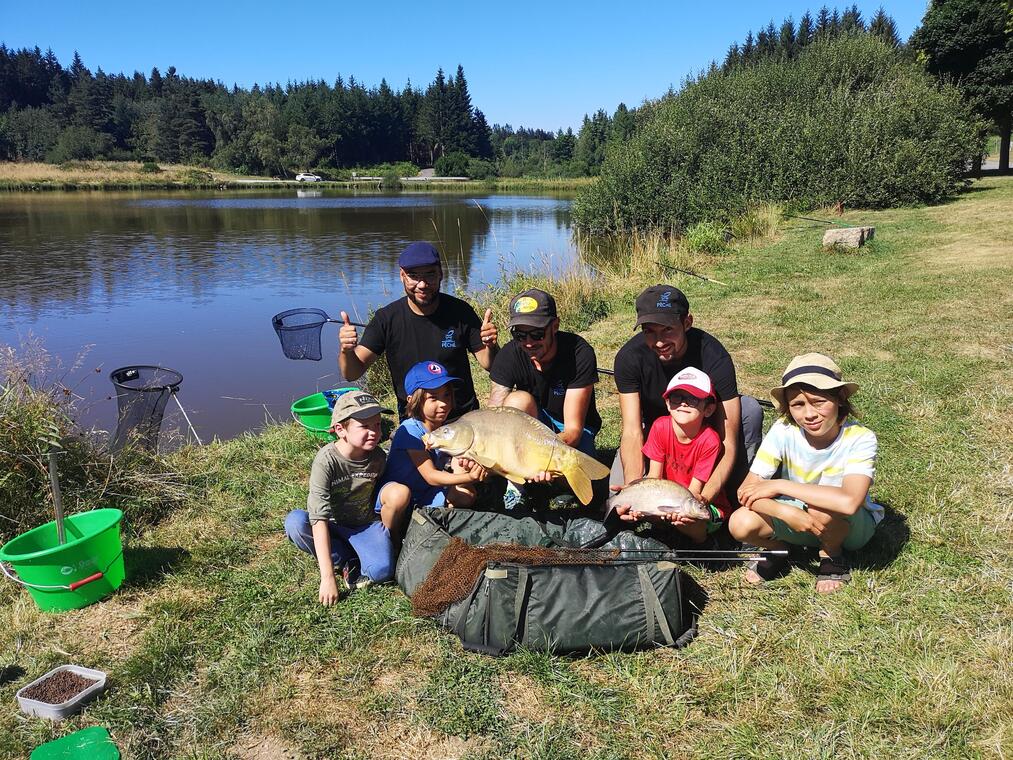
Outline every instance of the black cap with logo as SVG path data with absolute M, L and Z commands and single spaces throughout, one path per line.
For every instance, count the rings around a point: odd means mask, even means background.
M 670 285 L 658 284 L 645 289 L 636 299 L 637 326 L 650 323 L 670 326 L 681 323 L 683 319 L 689 312 L 689 306 L 688 299 L 682 291 Z

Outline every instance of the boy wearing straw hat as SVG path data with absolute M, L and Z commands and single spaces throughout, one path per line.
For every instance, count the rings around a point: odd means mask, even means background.
M 817 352 L 794 357 L 783 373 L 781 384 L 770 391 L 780 415 L 761 444 L 749 473 L 737 493 L 742 505 L 729 520 L 730 534 L 741 541 L 772 549 L 784 549 L 786 544 L 818 547 L 820 560 L 816 589 L 819 593 L 833 593 L 850 580 L 850 568 L 842 550 L 856 550 L 868 543 L 883 515 L 883 508 L 870 500 L 869 491 L 874 478 L 877 447 L 876 434 L 849 417 L 854 413 L 849 400 L 859 386 L 843 380 L 840 367 L 830 358 Z M 775 577 L 786 568 L 787 558 L 755 560 L 747 568 L 745 582 L 756 585 Z

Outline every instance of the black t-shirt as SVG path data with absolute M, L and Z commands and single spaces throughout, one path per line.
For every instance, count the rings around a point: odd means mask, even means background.
M 480 334 L 481 321 L 472 307 L 460 299 L 441 293 L 436 311 L 428 316 L 419 315 L 412 311 L 405 297 L 391 303 L 377 311 L 364 330 L 359 343 L 376 354 L 386 353 L 391 379 L 399 405 L 399 414 L 403 412 L 406 401 L 404 382 L 408 370 L 415 364 L 422 361 L 436 361 L 444 365 L 452 376 L 460 378 L 461 382 L 455 384 L 455 407 L 452 418 L 478 408 L 468 355 L 483 347 Z
M 510 340 L 497 354 L 490 371 L 490 377 L 493 382 L 506 387 L 531 393 L 540 407 L 559 422 L 564 422 L 563 412 L 566 389 L 591 386 L 598 381 L 596 356 L 593 349 L 581 336 L 566 332 L 558 332 L 556 336 L 557 344 L 556 356 L 543 372 L 538 372 L 518 341 Z M 601 420 L 592 395 L 583 426 L 597 433 L 601 426 Z
M 693 366 L 709 375 L 719 402 L 737 397 L 738 393 L 735 371 L 731 357 L 721 343 L 711 335 L 696 328 L 690 328 L 687 332 L 687 349 L 683 357 L 665 365 L 651 349 L 643 334 L 635 334 L 619 351 L 614 360 L 615 382 L 619 393 L 639 393 L 641 402 L 641 412 L 644 425 L 648 430 L 656 418 L 669 414 L 662 396 L 671 378 L 685 367 Z

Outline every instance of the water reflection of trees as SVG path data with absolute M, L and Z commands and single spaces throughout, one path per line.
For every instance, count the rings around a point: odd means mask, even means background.
M 111 306 L 128 291 L 132 297 L 146 293 L 204 301 L 215 289 L 304 279 L 318 283 L 343 276 L 352 284 L 386 278 L 396 281 L 397 257 L 406 243 L 419 238 L 434 241 L 445 257 L 447 274 L 460 288 L 468 285 L 474 257 L 499 230 L 551 219 L 556 229 L 565 229 L 569 221 L 568 204 L 550 199 L 477 199 L 398 196 L 387 198 L 333 198 L 166 196 L 76 195 L 72 196 L 9 196 L 0 207 L 0 301 L 5 307 L 33 315 L 53 306 L 78 310 L 100 303 Z

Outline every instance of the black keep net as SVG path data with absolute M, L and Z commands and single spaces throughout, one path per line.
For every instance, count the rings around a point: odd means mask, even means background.
M 308 308 L 299 308 L 282 312 L 272 317 L 272 324 L 280 340 L 284 355 L 290 359 L 303 359 L 317 361 L 321 360 L 321 328 L 330 319 L 322 309 Z
M 151 451 L 157 451 L 160 429 L 166 404 L 173 393 L 177 392 L 183 379 L 182 375 L 174 370 L 150 365 L 139 365 L 116 369 L 110 373 L 110 379 L 115 387 L 118 410 L 117 427 L 110 446 L 113 451 L 118 451 L 129 443 Z

